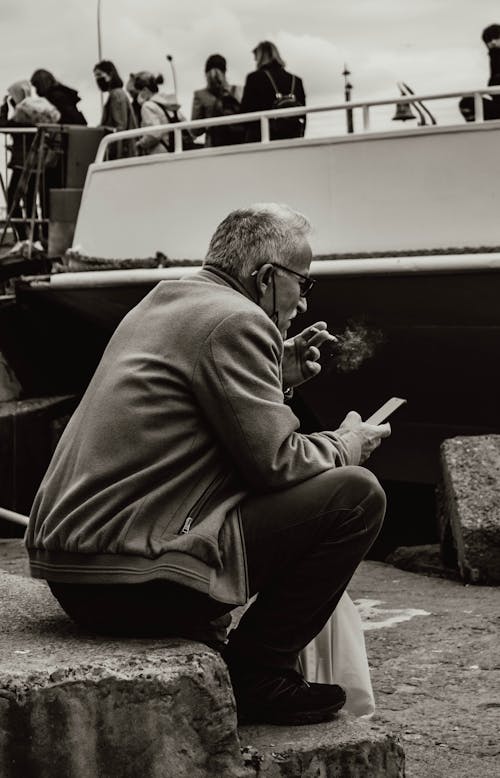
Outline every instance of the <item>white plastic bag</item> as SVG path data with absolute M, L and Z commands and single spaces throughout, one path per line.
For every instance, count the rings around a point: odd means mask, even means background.
M 345 591 L 334 612 L 323 629 L 300 654 L 300 663 L 304 676 L 309 682 L 326 683 L 334 683 L 339 685 L 346 691 L 346 703 L 343 709 L 357 717 L 374 715 L 375 704 L 361 620 L 356 607 Z

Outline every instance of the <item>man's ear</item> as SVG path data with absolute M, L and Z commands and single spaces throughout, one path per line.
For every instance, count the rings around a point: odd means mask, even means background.
M 273 265 L 269 263 L 266 263 L 260 267 L 256 277 L 256 283 L 258 288 L 263 295 L 266 292 L 267 288 L 271 282 L 274 273 L 274 269 Z

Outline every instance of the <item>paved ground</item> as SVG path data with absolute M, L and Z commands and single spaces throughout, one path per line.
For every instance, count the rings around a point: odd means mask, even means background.
M 388 723 L 393 730 L 401 734 L 406 751 L 407 778 L 500 778 L 500 642 L 498 638 L 500 623 L 500 592 L 498 588 L 465 586 L 456 582 L 405 572 L 379 562 L 365 562 L 358 571 L 349 590 L 352 598 L 359 601 L 367 621 L 366 639 L 377 703 L 376 721 Z M 27 573 L 20 540 L 0 541 L 0 569 L 19 574 Z M 411 610 L 424 611 L 430 615 L 411 615 Z

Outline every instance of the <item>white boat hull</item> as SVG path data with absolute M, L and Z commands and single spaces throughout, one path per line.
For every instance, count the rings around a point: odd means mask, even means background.
M 500 246 L 500 205 L 499 172 L 500 121 L 481 124 L 423 128 L 393 133 L 370 133 L 325 139 L 285 141 L 144 157 L 94 164 L 89 169 L 74 238 L 74 246 L 89 256 L 105 258 L 152 258 L 158 250 L 175 259 L 199 259 L 204 256 L 214 228 L 230 210 L 257 202 L 269 201 L 284 202 L 309 216 L 315 228 L 312 240 L 314 255 L 457 249 Z

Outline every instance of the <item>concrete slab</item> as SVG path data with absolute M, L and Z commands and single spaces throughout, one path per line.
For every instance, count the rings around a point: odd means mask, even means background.
M 469 437 L 456 437 L 444 441 L 441 447 L 441 461 L 443 480 L 443 492 L 441 526 L 441 538 L 450 537 L 446 528 L 450 528 L 461 576 L 467 582 L 479 584 L 500 584 L 500 434 Z
M 407 778 L 462 778 L 466 777 L 498 778 L 500 753 L 500 659 L 498 587 L 470 586 L 459 582 L 402 571 L 382 563 L 370 561 L 360 565 L 349 587 L 351 598 L 363 607 L 374 600 L 380 603 L 377 622 L 372 609 L 365 635 L 377 710 L 370 726 L 379 725 L 384 731 L 399 735 L 405 751 Z M 8 540 L 0 548 L 0 569 L 22 574 L 25 562 L 19 540 Z M 255 746 L 253 739 L 242 732 L 242 746 Z M 292 728 L 288 741 L 300 739 L 300 728 Z M 251 767 L 253 752 L 245 753 L 253 778 L 256 770 Z M 270 728 L 267 746 L 277 742 L 272 735 L 275 728 Z M 401 615 L 402 610 L 407 616 L 406 620 L 395 620 Z M 430 615 L 412 615 L 418 611 L 424 611 Z M 22 778 L 39 778 L 28 774 Z
M 0 572 L 0 775 L 5 778 L 137 778 L 184 777 L 199 778 L 243 775 L 232 692 L 226 668 L 220 656 L 202 644 L 171 640 L 108 640 L 78 633 L 59 608 L 44 583 Z
M 248 726 L 240 728 L 240 737 L 244 758 L 256 777 L 261 778 L 348 778 L 355 776 L 362 778 L 402 778 L 405 774 L 405 758 L 400 739 L 387 733 L 387 728 L 379 724 L 353 718 L 341 713 L 334 721 L 319 725 L 298 727 L 266 726 Z
M 242 729 L 242 754 L 236 726 L 235 708 L 228 672 L 220 656 L 204 645 L 180 640 L 143 640 L 105 639 L 77 630 L 59 608 L 44 582 L 0 571 L 0 778 L 179 778 L 250 778 L 262 776 L 367 778 L 404 776 L 404 753 L 397 739 L 387 734 L 387 728 L 341 715 L 337 721 L 325 725 L 293 728 L 263 727 Z M 26 571 L 24 552 L 18 539 L 2 542 L 0 565 L 22 573 Z M 248 760 L 248 745 L 258 744 L 258 758 Z

